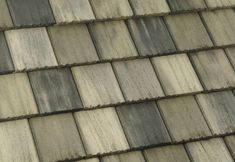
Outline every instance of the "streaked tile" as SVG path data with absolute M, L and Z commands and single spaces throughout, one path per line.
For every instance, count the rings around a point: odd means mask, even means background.
M 169 5 L 172 11 L 177 12 L 177 11 L 181 11 L 194 10 L 203 9 L 207 8 L 207 7 L 204 0 L 168 0 Z
M 155 102 L 147 102 L 145 103 L 134 104 L 128 105 L 118 106 L 117 108 L 117 112 L 128 140 L 131 147 L 132 148 L 144 146 L 150 146 L 150 145 L 166 143 L 171 142 L 171 140 L 160 114 Z
M 230 61 L 234 68 L 235 68 L 235 47 L 233 47 L 225 49 L 227 55 Z
M 229 136 L 227 136 L 225 137 L 225 141 L 228 147 L 233 158 L 235 158 L 235 136 L 233 135 Z
M 224 7 L 235 6 L 235 0 L 205 0 L 205 1 L 207 4 L 209 8 L 217 8 Z
M 136 100 L 142 100 L 148 98 L 155 98 L 159 97 L 164 96 L 162 89 L 154 71 L 154 70 L 149 60 L 150 59 L 138 59 L 136 60 L 125 61 L 119 62 L 114 62 L 113 64 L 114 70 L 117 76 L 117 78 L 119 82 L 123 93 L 126 100 L 131 101 Z
M 131 152 L 115 155 L 106 156 L 102 158 L 101 157 L 101 162 L 145 162 L 144 158 L 141 152 L 139 151 L 133 151 L 135 152 Z
M 34 118 L 30 119 L 30 123 L 32 131 L 38 151 L 39 155 L 41 161 L 45 162 L 49 161 L 68 160 L 68 159 L 77 158 L 81 156 L 85 156 L 85 152 L 78 132 L 74 119 L 72 114 L 59 114 L 61 115 L 56 115 L 41 117 Z
M 75 113 L 75 118 L 85 147 L 87 154 L 95 155 L 95 154 L 112 152 L 117 151 L 129 149 L 129 145 L 128 144 L 120 123 L 118 117 L 114 108 L 107 108 L 103 109 L 100 109 L 88 111 L 82 111 Z
M 7 2 L 6 0 L 0 0 L 0 28 L 4 28 L 13 27 L 13 25 L 10 13 L 8 9 Z

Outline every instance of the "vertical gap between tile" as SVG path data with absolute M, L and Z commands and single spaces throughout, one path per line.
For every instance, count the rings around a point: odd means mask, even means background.
M 97 19 L 97 18 L 94 7 L 91 2 L 93 0 L 88 0 L 90 6 L 94 16 L 95 20 Z
M 234 67 L 230 58 L 228 54 L 224 48 L 223 50 L 227 59 L 230 64 L 230 65 L 233 69 L 235 74 L 235 67 Z
M 194 161 L 191 155 L 189 150 L 187 148 L 186 144 L 183 144 L 184 150 L 185 150 L 188 157 L 191 162 L 193 162 Z
M 143 152 L 146 150 L 140 150 L 141 153 L 145 161 L 145 162 L 149 162 L 145 153 Z
M 51 24 L 57 24 L 57 21 L 56 21 L 54 12 L 52 8 L 52 6 L 50 2 L 50 0 L 48 0 L 48 4 L 50 5 L 48 5 L 51 11 L 54 21 L 55 22 Z
M 11 5 L 9 4 L 8 0 L 5 0 L 9 14 L 12 21 L 12 24 L 14 28 L 16 25 L 13 19 L 13 16 L 9 6 Z
M 223 140 L 228 152 L 234 161 L 235 161 L 235 157 L 234 159 L 233 155 L 232 151 L 227 142 L 225 139 L 225 137 L 222 137 Z

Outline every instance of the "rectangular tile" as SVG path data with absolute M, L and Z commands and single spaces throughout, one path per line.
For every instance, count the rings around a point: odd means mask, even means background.
M 171 140 L 160 114 L 155 102 L 147 102 L 145 103 L 133 104 L 129 105 L 117 106 L 117 111 L 125 133 L 129 142 L 131 148 L 135 148 L 143 146 L 150 146 L 150 145 L 166 143 L 171 142 Z
M 161 113 L 162 111 L 163 120 L 165 121 L 166 125 L 169 130 L 170 134 L 174 141 L 180 141 L 184 140 L 195 139 L 208 136 L 211 136 L 211 133 L 203 116 L 198 106 L 196 101 L 193 96 L 188 96 L 184 97 L 179 97 L 168 99 L 159 100 L 158 102 L 160 110 Z
M 168 26 L 169 30 L 178 49 L 182 51 L 195 49 L 206 48 L 213 46 L 213 44 L 201 20 L 198 14 L 196 13 L 189 13 L 185 14 L 172 15 L 165 17 L 166 22 Z
M 55 69 L 38 71 L 30 72 L 29 75 L 30 80 L 34 93 L 40 113 L 44 113 L 60 111 L 75 109 L 78 109 L 82 107 L 82 104 L 75 84 L 70 70 L 71 69 L 65 68 L 61 69 Z
M 230 152 L 233 158 L 235 158 L 235 136 L 233 135 L 229 135 L 231 136 L 226 136 L 225 139 L 225 141 L 229 150 L 230 150 Z
M 125 98 L 127 101 L 131 101 L 142 100 L 148 98 L 155 98 L 159 97 L 164 96 L 164 94 L 161 87 L 153 68 L 149 60 L 150 59 L 136 59 L 138 60 L 134 60 L 119 62 L 114 62 L 113 64 L 114 70 L 116 74 Z
M 85 156 L 85 152 L 78 132 L 74 119 L 72 114 L 59 114 L 61 115 L 56 115 L 41 117 L 34 118 L 30 119 L 30 123 L 32 131 L 38 151 L 40 160 L 44 162 L 63 160 L 66 160 L 83 156 Z
M 175 52 L 176 50 L 174 43 L 162 18 L 156 17 L 144 17 L 146 18 L 131 19 L 127 21 L 127 24 L 129 28 L 130 32 L 138 50 L 139 54 L 142 56 L 151 55 L 155 55 L 167 53 Z M 159 1 L 154 1 L 157 2 Z
M 196 71 L 203 84 L 205 89 L 207 90 L 223 88 L 234 87 L 235 83 L 235 75 L 234 71 L 225 54 L 222 50 L 211 50 L 207 51 L 203 51 L 195 53 L 190 54 L 193 63 Z
M 235 0 L 205 0 L 205 1 L 207 4 L 209 8 L 215 8 L 226 7 L 235 6 Z
M 99 64 L 84 66 L 77 67 L 73 67 L 72 70 L 74 77 L 75 80 L 84 105 L 86 108 L 99 106 L 104 105 L 108 105 L 123 102 L 124 100 L 123 96 L 115 76 L 111 66 L 108 62 L 103 64 Z
M 228 9 L 224 10 L 219 10 L 211 12 L 212 11 L 202 12 L 202 16 L 207 26 L 208 30 L 210 33 L 212 38 L 217 46 L 221 46 L 226 45 L 235 44 L 235 36 L 234 38 L 235 32 L 235 14 L 233 10 L 234 9 Z
M 101 162 L 145 162 L 144 158 L 141 152 L 139 151 L 132 151 L 134 152 L 130 152 L 121 154 L 106 156 L 101 158 Z
M 10 13 L 8 9 L 7 2 L 6 0 L 0 0 L 0 28 L 4 28 L 2 29 L 6 28 L 13 27 L 13 25 Z
M 83 21 L 94 20 L 95 18 L 94 14 L 90 5 L 89 0 L 49 0 L 55 17 L 56 22 L 59 23 L 79 22 Z
M 230 61 L 234 68 L 235 68 L 235 47 L 233 47 L 225 49 L 227 55 Z
M 5 32 L 6 36 L 6 40 L 7 40 L 12 57 L 16 70 L 22 70 L 29 69 L 40 68 L 48 66 L 56 66 L 57 64 L 56 58 L 55 58 L 53 50 L 51 46 L 50 41 L 45 28 L 31 28 L 29 29 L 24 29 L 10 30 Z
M 207 7 L 204 0 L 168 0 L 169 5 L 171 9 L 171 11 L 176 12 L 180 11 L 195 10 L 203 9 L 207 8 Z
M 203 89 L 199 80 L 193 68 L 187 55 L 185 54 L 177 54 L 175 55 L 159 57 L 152 58 L 153 65 L 155 69 L 156 70 L 160 81 L 161 81 L 164 91 L 167 95 L 175 95 L 180 94 L 191 93 L 196 92 L 204 90 Z
M 30 131 L 30 128 L 27 120 L 14 120 L 16 121 L 4 122 L 0 123 L 0 139 L 1 137 L 0 144 L 0 151 L 1 149 L 0 156 L 0 161 L 5 162 L 11 162 L 15 161 L 20 162 L 39 162 L 39 161 L 36 149 L 34 143 L 32 135 Z
M 98 61 L 99 59 L 97 55 L 96 50 L 88 30 L 85 24 L 80 24 L 78 25 L 54 26 L 48 28 L 48 31 L 55 54 L 58 61 L 58 64 L 63 65 L 79 63 L 84 63 Z
M 90 24 L 90 28 L 91 36 L 92 36 L 99 55 L 101 60 L 114 59 L 129 57 L 133 57 L 138 55 L 131 37 L 127 28 L 124 21 L 109 21 L 107 22 L 98 22 Z
M 200 94 L 196 96 L 198 100 L 198 102 L 211 129 L 214 134 L 222 134 L 231 133 L 235 131 L 235 107 L 234 109 L 235 101 L 235 97 L 232 92 L 233 91 L 225 91 L 221 92 L 217 92 L 206 94 Z
M 127 150 L 129 147 L 121 125 L 119 121 L 118 117 L 114 108 L 106 108 L 104 109 L 100 109 L 89 111 L 82 111 L 75 113 L 75 117 L 84 145 L 85 148 L 88 155 L 93 155 L 101 153 L 106 153 L 123 150 Z

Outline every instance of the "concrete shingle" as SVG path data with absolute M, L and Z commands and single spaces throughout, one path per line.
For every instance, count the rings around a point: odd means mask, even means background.
M 205 0 L 205 1 L 207 4 L 209 8 L 217 8 L 224 7 L 235 6 L 235 0 Z
M 169 5 L 172 11 L 177 12 L 177 11 L 181 11 L 194 10 L 203 9 L 207 8 L 207 7 L 204 0 L 168 0 Z

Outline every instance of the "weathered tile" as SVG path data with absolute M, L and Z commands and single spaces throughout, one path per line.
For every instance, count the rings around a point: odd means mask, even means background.
M 183 145 L 174 145 L 170 146 L 166 146 L 150 149 L 144 150 L 144 152 L 145 156 L 148 161 L 149 162 L 183 162 L 190 162 L 189 158 Z
M 1 57 L 0 62 L 0 74 L 6 73 L 8 72 L 12 72 L 14 70 L 13 63 L 11 59 L 10 53 L 6 42 L 5 37 L 3 32 L 0 32 L 0 59 Z M 0 5 L 1 7 L 1 3 Z M 1 8 L 0 10 L 1 12 Z M 1 21 L 1 17 L 0 19 Z
M 135 48 L 135 46 L 130 35 L 126 25 L 125 25 L 124 21 L 110 21 L 106 22 L 101 22 L 93 23 L 89 26 L 90 28 L 91 34 L 92 36 L 99 55 L 101 60 L 111 59 L 115 59 L 129 57 L 137 56 L 138 54 Z
M 169 7 L 166 1 L 166 0 L 135 0 L 131 0 L 129 1 L 135 15 L 145 15 L 158 14 L 169 13 L 170 11 Z
M 136 151 L 135 152 L 131 152 L 115 155 L 106 156 L 102 158 L 101 157 L 101 162 L 145 162 L 144 158 L 141 152 L 140 151 Z
M 77 113 L 75 113 L 75 119 L 79 128 L 81 135 L 87 154 L 92 154 L 92 155 L 100 153 L 105 153 L 128 149 L 129 147 L 120 123 L 118 117 L 114 108 L 106 108 L 104 109 L 98 109 L 90 111 L 81 111 Z
M 78 109 L 82 107 L 82 104 L 75 84 L 70 70 L 68 68 L 64 68 L 62 69 L 55 69 L 38 71 L 30 72 L 29 75 L 30 80 L 34 93 L 36 100 L 40 113 L 44 113 L 57 111 L 61 111 L 74 109 Z
M 232 92 L 230 91 L 224 91 L 222 92 L 217 92 L 206 94 L 200 94 L 196 96 L 198 100 L 199 105 L 200 105 L 205 117 L 207 120 L 209 126 L 214 134 L 221 134 L 230 133 L 235 131 L 235 107 L 234 109 L 235 102 L 235 98 Z
M 71 159 L 73 158 L 77 158 L 81 156 L 85 156 L 85 152 L 78 132 L 74 119 L 72 114 L 62 114 L 58 115 L 55 115 L 43 117 L 39 117 L 30 119 L 30 123 L 32 131 L 38 151 L 40 160 L 43 162 L 45 162 Z
M 21 1 L 15 0 L 7 0 L 10 12 L 15 26 L 19 26 L 38 25 L 44 25 L 51 24 L 55 22 L 53 14 L 49 3 L 48 0 L 19 0 Z
M 223 51 L 224 50 L 210 50 L 208 51 L 203 51 L 195 53 L 190 54 L 192 61 L 200 79 L 201 79 L 202 83 L 207 90 L 223 88 L 234 87 L 235 83 L 235 75 L 232 67 L 228 59 Z
M 165 122 L 170 134 L 174 141 L 179 141 L 192 139 L 196 139 L 202 137 L 210 136 L 212 134 L 211 133 L 203 116 L 198 106 L 196 101 L 193 96 L 188 96 L 184 97 L 179 97 L 168 99 L 159 100 L 158 102 L 161 113 L 162 111 L 163 118 Z
M 56 22 L 59 23 L 79 22 L 82 21 L 94 20 L 95 18 L 92 9 L 90 5 L 89 0 L 49 0 L 55 17 Z
M 235 0 L 205 0 L 205 1 L 207 4 L 209 8 L 215 8 L 226 7 L 235 6 Z
M 36 149 L 33 140 L 29 125 L 27 120 L 15 120 L 17 121 L 4 122 L 0 123 L 0 139 L 1 137 L 0 144 L 0 161 L 3 162 L 14 162 L 12 161 L 19 162 L 39 162 L 39 161 Z
M 158 17 L 147 17 L 145 18 L 131 19 L 127 21 L 127 26 L 128 24 L 129 29 L 137 48 L 140 55 L 143 56 L 150 55 L 154 55 L 166 53 L 170 53 L 176 51 L 176 49 L 173 41 L 164 22 L 163 22 L 162 18 Z M 159 1 L 154 1 L 157 2 Z
M 53 48 L 59 64 L 64 65 L 69 64 L 80 63 L 84 63 L 97 61 L 99 60 L 93 43 L 88 30 L 85 24 L 80 24 L 78 25 L 54 26 L 48 28 L 48 32 L 50 37 Z
M 116 72 L 118 81 L 119 81 L 123 94 L 126 100 L 130 101 L 135 100 L 142 100 L 148 98 L 154 98 L 164 96 L 164 94 L 155 73 L 153 68 L 149 60 L 150 59 L 139 59 L 135 60 L 125 61 L 119 62 L 115 62 L 113 63 L 114 71 Z
M 27 75 L 28 74 L 20 73 L 16 73 L 18 74 L 2 75 L 0 77 L 0 110 L 1 108 L 0 114 L 0 118 L 5 118 L 22 116 L 26 115 L 37 114 L 38 112 L 36 105 L 30 85 Z
M 86 108 L 91 107 L 93 107 L 103 105 L 108 105 L 117 103 L 125 101 L 124 100 L 124 99 L 117 81 L 111 66 L 108 62 L 103 64 L 99 64 L 84 66 L 77 67 L 73 67 L 72 70 L 74 77 L 84 105 Z
M 148 146 L 156 144 L 160 144 L 170 142 L 171 140 L 160 114 L 155 102 L 148 102 L 144 103 L 135 104 L 119 106 L 117 108 L 117 112 L 123 127 L 125 133 L 131 148 L 134 148 L 144 146 Z
M 91 5 L 93 9 L 95 15 L 97 19 L 104 19 L 119 18 L 132 16 L 133 14 L 132 10 L 129 4 L 128 0 L 94 0 L 90 0 Z
M 229 45 L 230 44 L 235 44 L 235 37 L 234 39 L 235 31 L 235 14 L 233 10 L 231 9 L 225 9 L 227 10 L 222 10 L 202 12 L 202 16 L 209 31 L 213 40 L 217 46 Z
M 91 159 L 81 160 L 75 162 L 99 162 L 99 159 L 97 158 L 93 158 Z
M 168 0 L 169 5 L 172 11 L 176 12 L 178 11 L 180 11 L 195 10 L 208 8 L 207 7 L 205 3 L 204 0 Z
M 178 49 L 182 51 L 209 47 L 213 46 L 213 44 L 201 20 L 198 14 L 194 13 L 189 13 L 185 14 L 173 15 L 168 16 L 165 18 L 166 22 L 175 42 Z
M 56 58 L 55 58 L 53 50 L 51 46 L 50 41 L 45 28 L 30 28 L 32 29 L 28 29 L 10 30 L 5 32 L 6 36 L 6 40 L 7 40 L 12 57 L 16 70 L 32 69 L 37 68 L 41 68 L 47 66 L 56 66 L 57 64 Z
M 187 93 L 191 93 L 196 92 L 204 90 L 203 89 L 199 80 L 193 68 L 187 55 L 185 54 L 177 54 L 175 55 L 159 57 L 156 57 L 152 59 L 153 65 L 155 69 L 156 70 L 160 81 L 161 81 L 164 91 L 167 95 L 174 95 Z
M 6 28 L 13 27 L 13 25 L 10 13 L 8 9 L 7 3 L 6 0 L 0 0 L 0 28 Z
M 230 61 L 234 68 L 235 68 L 235 47 L 233 47 L 225 49 L 227 55 Z
M 227 136 L 225 137 L 225 141 L 228 147 L 233 158 L 235 158 L 235 136 L 233 135 L 229 136 Z
M 186 144 L 186 147 L 193 161 L 198 162 L 233 162 L 233 160 L 229 153 L 229 152 L 223 140 L 219 138 L 215 138 L 217 139 L 213 139 L 202 141 L 194 142 Z

